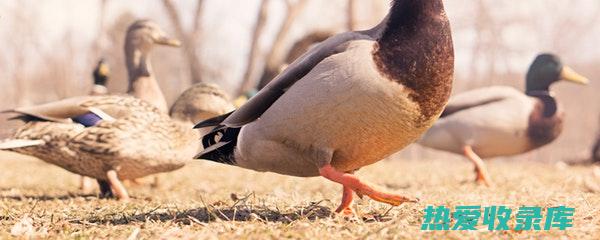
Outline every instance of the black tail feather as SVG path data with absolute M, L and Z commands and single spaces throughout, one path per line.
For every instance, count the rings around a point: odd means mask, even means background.
M 213 127 L 218 126 L 228 117 L 233 113 L 233 111 L 226 114 L 212 118 L 205 120 L 197 124 L 194 128 L 198 128 Z
M 202 142 L 204 150 L 196 156 L 196 159 L 203 159 L 225 164 L 234 165 L 236 164 L 234 153 L 235 149 L 237 145 L 237 139 L 240 132 L 242 128 L 228 128 L 223 126 L 219 126 L 209 133 L 202 137 Z M 220 139 L 216 139 L 220 137 Z

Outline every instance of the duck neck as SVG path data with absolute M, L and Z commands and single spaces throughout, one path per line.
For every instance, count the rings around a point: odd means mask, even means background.
M 398 82 L 412 91 L 411 97 L 420 105 L 422 114 L 427 118 L 438 114 L 446 103 L 450 95 L 454 69 L 454 53 L 450 25 L 445 12 L 442 0 L 395 0 L 392 4 L 391 10 L 381 24 L 371 30 L 377 39 L 377 43 L 374 53 L 374 59 L 380 71 L 391 80 Z
M 140 99 L 144 100 L 154 105 L 162 111 L 166 113 L 167 111 L 167 103 L 158 83 L 155 79 L 147 52 L 144 52 L 132 46 L 128 43 L 126 43 L 125 50 L 125 55 L 129 79 L 128 94 Z
M 95 96 L 99 96 L 108 94 L 108 90 L 106 86 L 101 84 L 94 84 L 90 93 L 90 95 Z
M 549 118 L 555 116 L 558 111 L 558 106 L 557 102 L 551 91 L 545 90 L 533 90 L 527 92 L 527 95 L 538 99 L 541 103 L 543 107 L 543 115 L 545 118 Z
M 542 92 L 550 93 L 548 92 L 550 92 L 549 87 L 550 89 L 550 85 L 540 80 L 534 79 L 528 76 L 528 77 L 526 80 L 526 92 L 529 96 L 529 93 L 534 92 L 538 92 L 536 93 Z

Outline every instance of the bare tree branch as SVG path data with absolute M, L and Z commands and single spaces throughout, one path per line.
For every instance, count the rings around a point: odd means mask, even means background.
M 181 39 L 184 53 L 188 61 L 191 80 L 194 83 L 202 82 L 201 70 L 202 66 L 200 60 L 197 55 L 197 45 L 200 34 L 200 18 L 204 1 L 202 0 L 198 0 L 198 4 L 196 10 L 194 18 L 196 22 L 194 22 L 194 28 L 191 33 L 186 32 L 180 19 L 179 14 L 172 0 L 163 0 L 162 2 L 164 7 L 175 30 L 177 35 Z
M 201 26 L 201 18 L 204 7 L 204 0 L 198 0 L 198 2 L 195 11 L 193 20 L 192 37 L 193 39 L 198 40 L 202 31 Z
M 357 29 L 356 14 L 355 12 L 356 0 L 348 0 L 347 5 L 347 28 L 349 31 L 353 31 Z
M 286 3 L 288 5 L 286 17 L 277 34 L 271 50 L 267 56 L 265 69 L 262 76 L 258 87 L 259 89 L 265 86 L 269 82 L 277 75 L 280 66 L 283 62 L 285 58 L 286 54 L 286 46 L 285 44 L 289 33 L 293 24 L 303 11 L 308 3 L 308 0 L 298 0 L 294 3 L 291 2 L 291 0 L 287 0 Z
M 96 34 L 96 37 L 92 45 L 92 62 L 97 60 L 102 54 L 104 48 L 103 44 L 105 40 L 105 35 L 106 31 L 105 27 L 106 11 L 106 7 L 109 1 L 110 0 L 100 0 L 100 8 L 98 18 L 98 30 Z
M 257 19 L 252 36 L 251 46 L 248 61 L 242 84 L 241 83 L 240 87 L 237 92 L 237 96 L 255 87 L 257 78 L 254 78 L 254 71 L 256 66 L 257 60 L 257 56 L 259 52 L 259 46 L 260 38 L 263 32 L 266 22 L 268 14 L 268 8 L 269 0 L 262 0 L 261 3 Z

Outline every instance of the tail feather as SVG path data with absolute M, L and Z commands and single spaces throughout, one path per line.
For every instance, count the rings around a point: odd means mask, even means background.
M 233 111 L 226 114 L 212 118 L 205 120 L 197 124 L 194 128 L 198 128 L 213 127 L 218 126 L 228 117 L 233 113 Z
M 219 126 L 209 133 L 202 137 L 202 141 L 204 150 L 196 156 L 196 159 L 203 159 L 225 164 L 234 165 L 236 164 L 234 153 L 235 149 L 237 145 L 237 139 L 240 132 L 241 128 L 230 128 Z
M 21 148 L 35 146 L 41 145 L 45 144 L 45 141 L 41 140 L 28 140 L 16 139 L 12 139 L 2 142 L 0 142 L 0 150 L 8 150 L 17 148 Z

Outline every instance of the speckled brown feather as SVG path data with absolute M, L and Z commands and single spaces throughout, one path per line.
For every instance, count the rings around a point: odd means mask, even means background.
M 37 157 L 45 161 L 59 166 L 75 173 L 100 179 L 105 179 L 107 170 L 117 170 L 121 179 L 133 179 L 156 173 L 170 171 L 180 168 L 192 157 L 198 147 L 190 144 L 200 136 L 197 132 L 190 130 L 191 126 L 174 121 L 154 107 L 144 101 L 129 97 L 106 96 L 102 97 L 88 97 L 79 104 L 85 108 L 94 107 L 118 116 L 115 121 L 103 121 L 95 126 L 86 128 L 79 124 L 73 123 L 60 123 L 48 121 L 31 121 L 18 130 L 12 139 L 44 140 L 47 144 L 36 146 L 13 149 L 13 151 Z
M 194 85 L 181 94 L 170 109 L 170 116 L 181 121 L 186 121 L 194 124 L 206 119 L 221 115 L 232 111 L 236 108 L 231 103 L 227 94 L 214 84 L 199 83 Z

